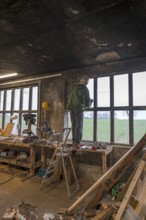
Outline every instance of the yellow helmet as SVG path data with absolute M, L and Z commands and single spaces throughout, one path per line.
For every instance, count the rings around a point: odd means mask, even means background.
M 45 100 L 42 104 L 42 109 L 44 110 L 48 110 L 48 102 L 46 101 Z

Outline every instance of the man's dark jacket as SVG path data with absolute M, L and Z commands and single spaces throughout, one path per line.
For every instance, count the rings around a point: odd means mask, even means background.
M 91 103 L 90 94 L 89 96 L 89 91 L 86 85 L 82 84 L 78 83 L 80 84 L 76 84 L 73 88 L 70 94 L 67 105 L 67 109 L 70 110 L 83 110 L 84 112 L 85 108 L 86 107 L 90 107 Z

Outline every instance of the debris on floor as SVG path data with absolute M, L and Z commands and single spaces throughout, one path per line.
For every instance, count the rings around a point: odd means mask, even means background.
M 37 214 L 38 212 L 37 207 L 29 203 L 25 203 L 24 202 L 20 203 L 17 207 L 12 207 L 6 210 L 6 211 L 3 216 L 3 218 L 7 219 L 20 220 L 37 220 L 39 219 Z
M 81 218 L 74 218 L 85 220 L 88 218 L 92 217 L 92 220 L 128 220 L 145 219 L 146 215 L 146 211 L 144 211 L 146 204 L 146 198 L 145 200 L 146 192 L 146 153 L 143 153 L 142 151 L 146 144 L 146 133 L 138 143 L 134 146 L 118 161 L 99 179 L 78 199 L 67 209 L 63 212 L 69 216 L 69 215 L 73 214 L 73 217 L 79 214 Z M 108 201 L 102 201 L 107 195 L 110 197 Z M 130 169 L 130 175 L 127 173 Z
M 43 215 L 43 219 L 46 220 L 52 220 L 56 217 L 51 213 L 46 213 Z
M 11 207 L 6 210 L 3 216 L 3 219 L 21 220 L 40 220 L 40 218 L 44 220 L 76 220 L 71 216 L 63 216 L 59 214 L 53 213 L 49 211 L 44 211 L 44 213 L 41 213 L 41 217 L 39 211 L 35 205 L 29 203 L 23 202 L 20 203 L 20 204 L 15 207 Z

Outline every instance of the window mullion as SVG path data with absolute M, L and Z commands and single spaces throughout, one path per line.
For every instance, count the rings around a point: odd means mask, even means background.
M 12 89 L 11 97 L 12 95 L 11 100 L 11 114 L 13 114 L 14 110 L 14 89 Z
M 130 74 L 129 75 L 129 143 L 133 145 L 134 143 L 134 137 L 133 122 L 133 87 L 132 76 L 134 75 Z
M 110 130 L 111 128 L 110 135 L 111 143 L 115 142 L 114 141 L 114 83 L 113 76 L 111 76 L 110 79 L 110 103 L 111 113 L 111 117 Z
M 3 113 L 3 120 L 2 127 L 4 128 L 5 123 L 5 119 L 6 109 L 6 90 L 4 90 L 4 98 L 3 111 L 4 115 Z
M 94 122 L 93 137 L 93 141 L 97 141 L 97 78 L 94 78 Z
M 33 110 L 31 109 L 32 103 L 32 85 L 29 89 L 29 107 L 28 111 L 31 112 Z

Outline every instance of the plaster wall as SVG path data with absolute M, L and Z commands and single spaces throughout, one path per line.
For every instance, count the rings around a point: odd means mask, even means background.
M 46 79 L 41 81 L 40 98 L 40 103 L 47 101 L 49 105 L 49 108 L 47 112 L 47 120 L 52 127 L 56 132 L 61 132 L 64 126 L 64 88 L 63 79 L 60 77 L 55 77 L 57 78 L 52 78 Z M 41 110 L 41 121 L 43 121 L 43 115 L 44 113 L 42 109 Z

